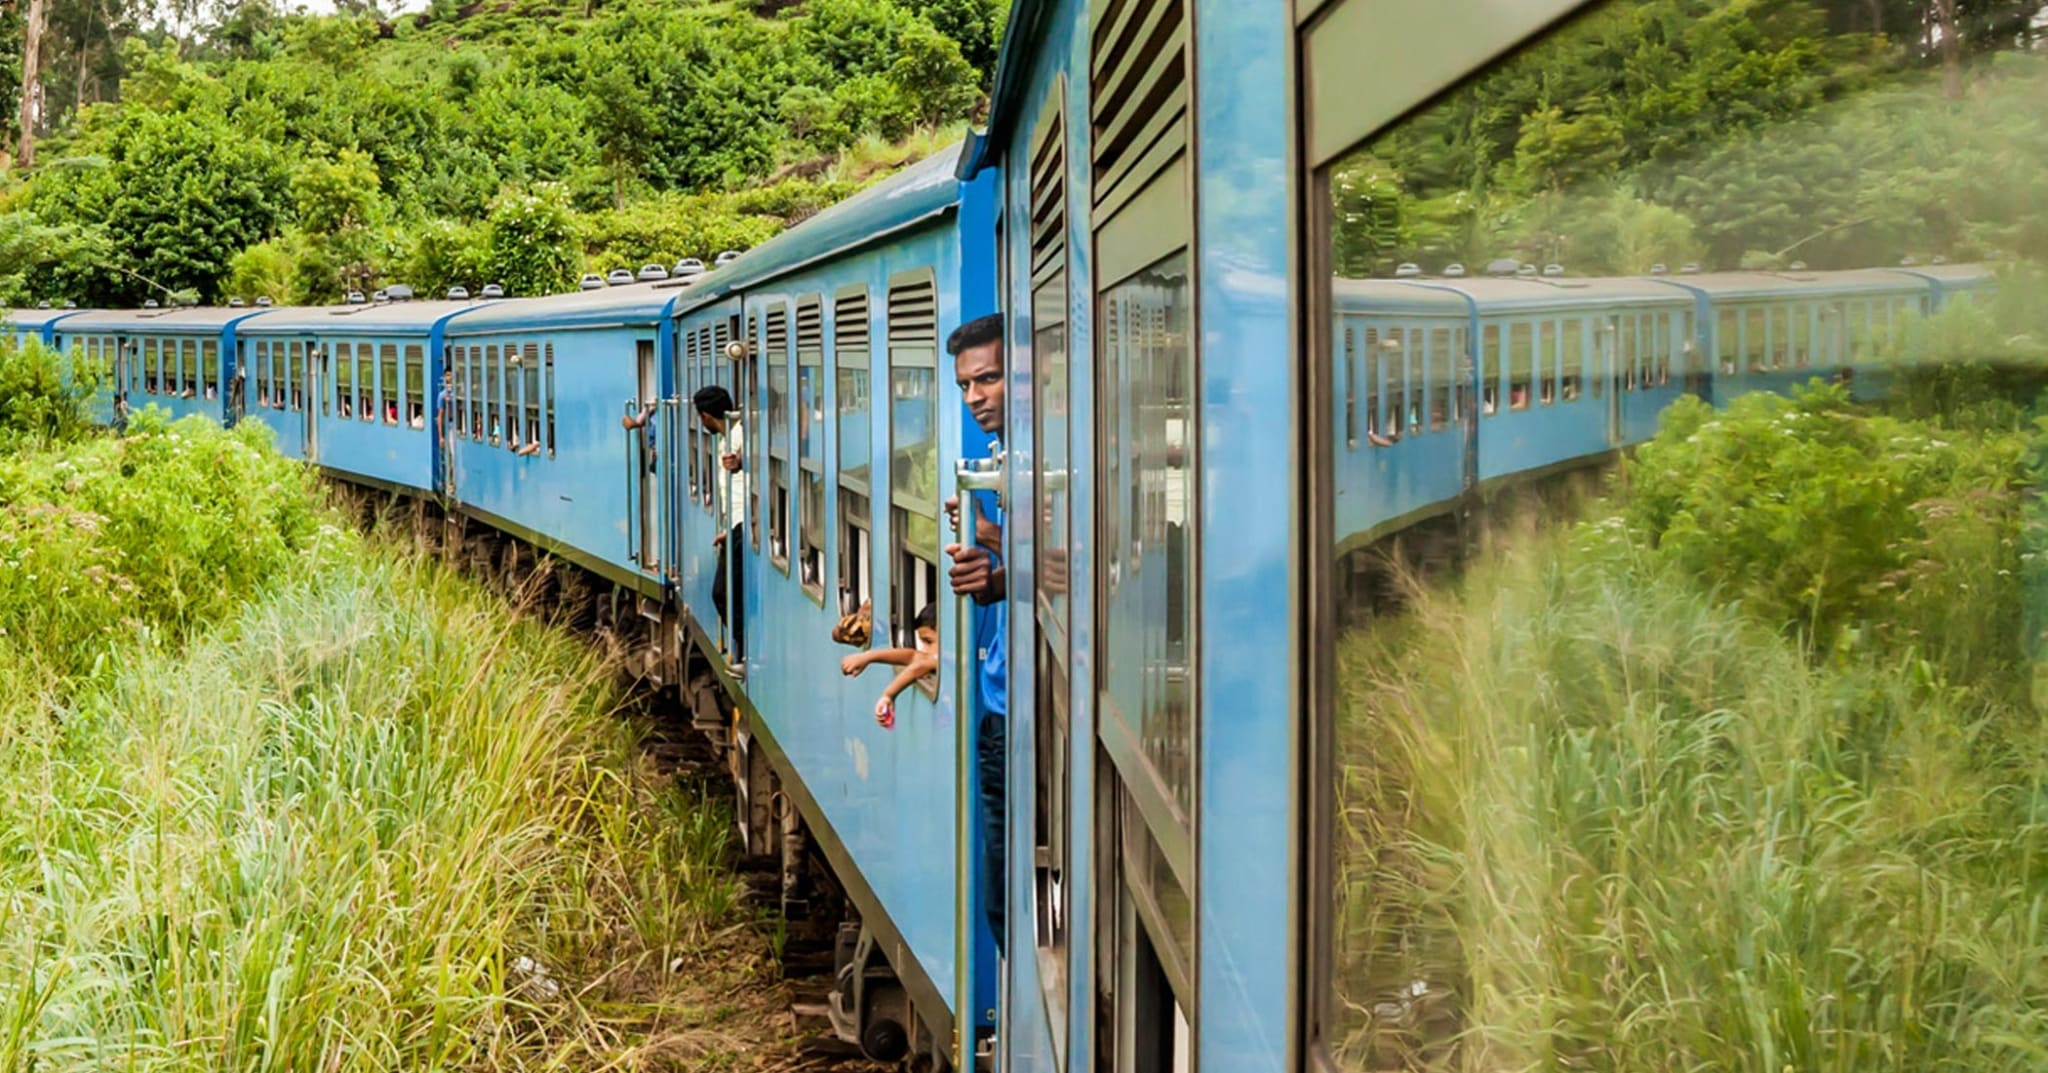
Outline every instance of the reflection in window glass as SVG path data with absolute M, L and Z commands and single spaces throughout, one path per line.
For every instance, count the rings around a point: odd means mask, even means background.
M 891 369 L 890 425 L 892 444 L 890 469 L 892 501 L 905 511 L 903 540 L 907 549 L 936 562 L 938 550 L 936 521 L 937 495 L 936 373 L 933 367 L 899 367 Z
M 1315 177 L 1331 283 L 1320 359 L 1329 393 L 1327 596 L 1337 634 L 1328 685 L 1318 941 L 1317 1043 L 1339 1070 L 2032 1068 L 2048 939 L 2031 907 L 2048 903 L 2039 732 L 2048 602 L 2031 595 L 2048 540 L 2030 512 L 2046 435 L 2032 424 L 2048 330 L 2048 44 L 2037 3 L 1606 0 L 1332 162 Z M 1382 352 L 1388 414 L 1378 419 L 1368 341 L 1436 315 L 1445 294 L 1467 303 L 1482 388 L 1474 437 L 1413 437 L 1411 365 Z M 1487 504 L 1474 517 L 1491 539 L 1467 540 L 1452 514 L 1475 484 L 1607 468 L 1598 492 L 1530 516 Z M 1366 406 L 1365 437 L 1345 435 L 1348 398 Z

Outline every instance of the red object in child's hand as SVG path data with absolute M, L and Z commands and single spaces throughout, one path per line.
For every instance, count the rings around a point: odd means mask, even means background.
M 882 698 L 877 701 L 874 711 L 878 724 L 885 729 L 893 729 L 895 718 L 893 700 L 889 698 Z

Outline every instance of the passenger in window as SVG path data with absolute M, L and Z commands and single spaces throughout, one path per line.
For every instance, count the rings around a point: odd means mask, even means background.
M 126 392 L 117 392 L 114 398 L 112 428 L 117 435 L 124 434 L 127 426 L 130 412 Z
M 978 493 L 976 531 L 966 545 L 949 544 L 944 551 L 954 561 L 948 575 L 954 592 L 975 600 L 974 635 L 980 670 L 977 692 L 982 710 L 977 745 L 979 789 L 986 851 L 984 881 L 987 917 L 1000 953 L 1004 945 L 1003 863 L 1004 859 L 1007 689 L 1006 672 L 1006 571 L 1001 560 L 1003 515 L 996 495 Z M 989 315 L 963 324 L 946 340 L 963 400 L 977 424 L 992 436 L 990 457 L 1000 457 L 1005 415 L 1004 324 L 1000 315 Z M 959 528 L 957 497 L 945 504 L 956 534 Z
M 642 433 L 644 452 L 648 471 L 651 475 L 657 471 L 658 447 L 655 423 L 652 419 L 658 410 L 658 405 L 652 402 L 643 403 L 640 412 L 622 417 L 621 426 L 629 431 L 637 429 Z
M 712 599 L 733 640 L 727 660 L 736 675 L 745 675 L 745 586 L 738 575 L 739 561 L 736 551 L 742 544 L 749 494 L 748 475 L 744 468 L 744 435 L 739 415 L 734 412 L 734 401 L 725 387 L 713 384 L 697 390 L 691 401 L 702 428 L 716 438 L 714 449 L 721 459 L 717 492 L 731 528 L 713 538 L 718 552 Z
M 903 668 L 886 686 L 873 707 L 878 724 L 885 729 L 893 728 L 895 722 L 894 701 L 906 688 L 937 671 L 938 661 L 935 604 L 928 603 L 917 615 L 914 628 L 915 648 L 889 648 L 850 654 L 841 660 L 842 675 L 858 676 L 869 666 L 879 663 L 899 666 Z

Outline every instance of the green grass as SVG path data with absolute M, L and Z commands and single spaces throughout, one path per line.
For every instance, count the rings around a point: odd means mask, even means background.
M 1814 400 L 1753 405 L 1671 429 L 1577 526 L 1508 526 L 1455 584 L 1412 584 L 1404 613 L 1339 641 L 1337 1048 L 1347 1069 L 1701 1071 L 2037 1070 L 2048 1067 L 2048 724 L 2029 702 L 2016 622 L 2018 543 L 2034 546 L 1997 474 L 2011 472 L 2012 451 L 1994 441 L 1908 443 L 1896 422 Z M 1878 539 L 1867 577 L 1798 571 L 1790 552 Z M 1893 480 L 1882 453 L 1941 480 Z M 1992 489 L 1967 497 L 1948 474 Z
M 749 944 L 737 881 L 723 868 L 730 818 L 723 805 L 655 770 L 637 747 L 643 727 L 601 653 L 437 565 L 349 532 L 295 466 L 269 452 L 257 433 L 143 423 L 128 438 L 88 437 L 0 456 L 0 547 L 11 557 L 0 583 L 0 686 L 0 1069 L 189 1069 L 666 1068 L 727 1062 L 765 1031 L 713 1013 L 717 1000 L 764 989 L 774 970 Z

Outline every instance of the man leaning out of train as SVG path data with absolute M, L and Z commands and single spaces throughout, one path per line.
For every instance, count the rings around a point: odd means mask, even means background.
M 1006 572 L 1001 558 L 1003 515 L 996 496 L 978 492 L 976 531 L 965 545 L 955 543 L 944 549 L 953 562 L 948 575 L 954 591 L 982 605 L 974 616 L 974 632 L 980 671 L 977 692 L 982 710 L 978 738 L 978 779 L 984 829 L 984 886 L 987 916 L 1000 952 L 1003 945 L 1003 856 L 1007 691 L 1006 668 Z M 993 437 L 990 456 L 1000 456 L 1005 417 L 1004 326 L 1001 315 L 990 315 L 965 323 L 948 338 L 947 349 L 955 361 L 955 375 L 965 403 L 977 424 Z M 946 503 L 956 534 L 959 528 L 958 498 Z

